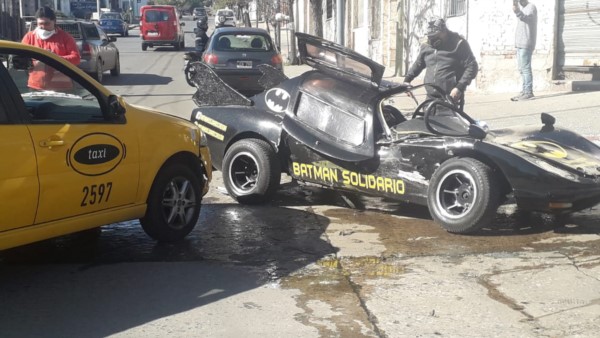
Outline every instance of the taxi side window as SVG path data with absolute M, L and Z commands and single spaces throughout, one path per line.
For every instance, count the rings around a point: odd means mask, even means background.
M 100 104 L 96 96 L 82 86 L 67 73 L 63 73 L 59 64 L 53 64 L 57 67 L 52 66 L 48 60 L 44 61 L 42 56 L 39 60 L 28 55 L 10 54 L 8 58 L 7 66 L 9 74 L 21 95 L 22 100 L 29 115 L 26 119 L 35 124 L 46 123 L 71 123 L 75 124 L 101 122 L 105 122 Z
M 8 122 L 8 113 L 6 109 L 5 105 L 1 97 L 0 98 L 0 124 L 4 124 L 4 123 Z M 0 62 L 2 65 L 1 64 L 0 68 L 5 67 L 7 67 L 8 63 L 8 60 L 6 55 L 1 55 L 0 53 Z
M 0 124 L 4 124 L 8 122 L 8 113 L 2 98 L 0 98 Z

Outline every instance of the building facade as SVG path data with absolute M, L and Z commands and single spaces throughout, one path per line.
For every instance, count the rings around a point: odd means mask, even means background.
M 339 21 L 337 15 L 343 15 L 343 44 L 393 70 L 396 75 L 403 75 L 417 56 L 428 19 L 434 16 L 445 17 L 449 29 L 459 33 L 467 39 L 480 65 L 480 71 L 471 88 L 477 90 L 493 92 L 519 92 L 522 81 L 517 70 L 514 42 L 517 19 L 512 10 L 512 2 L 494 2 L 487 0 L 322 0 L 323 16 L 323 37 L 330 40 L 336 40 Z M 546 90 L 570 80 L 600 80 L 600 0 L 533 0 L 538 12 L 538 23 L 537 42 L 532 61 L 535 91 Z M 296 31 L 311 33 L 312 21 L 310 0 L 296 0 Z M 342 1 L 341 7 L 336 1 Z

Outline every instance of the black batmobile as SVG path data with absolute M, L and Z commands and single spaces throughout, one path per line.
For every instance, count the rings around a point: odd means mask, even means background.
M 315 69 L 290 80 L 273 68 L 263 67 L 265 92 L 249 98 L 243 97 L 223 83 L 206 67 L 199 63 L 194 81 L 198 89 L 194 97 L 197 106 L 191 117 L 208 136 L 213 165 L 222 172 L 227 192 L 241 203 L 259 203 L 268 200 L 279 187 L 282 172 L 299 181 L 312 183 L 335 189 L 384 197 L 428 206 L 432 217 L 449 232 L 467 233 L 489 225 L 499 206 L 509 198 L 514 200 L 520 210 L 564 214 L 590 207 L 600 202 L 600 147 L 577 134 L 554 126 L 555 118 L 542 113 L 539 127 L 491 130 L 465 113 L 437 88 L 439 98 L 416 94 L 427 85 L 409 86 L 382 81 L 384 67 L 346 48 L 310 35 L 297 33 L 301 60 Z M 406 102 L 416 101 L 408 111 Z

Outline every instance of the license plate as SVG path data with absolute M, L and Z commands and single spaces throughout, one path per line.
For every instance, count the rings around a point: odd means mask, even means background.
M 157 36 L 159 35 L 158 32 L 150 31 L 152 32 L 148 32 L 147 35 L 150 36 Z
M 252 68 L 252 61 L 238 61 L 237 64 L 237 68 L 247 69 Z

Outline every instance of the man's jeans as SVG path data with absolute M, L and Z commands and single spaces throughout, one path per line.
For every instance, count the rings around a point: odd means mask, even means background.
M 532 87 L 533 83 L 531 63 L 532 56 L 533 50 L 521 48 L 517 48 L 517 52 L 518 68 L 522 78 L 523 83 L 522 94 L 533 94 Z

